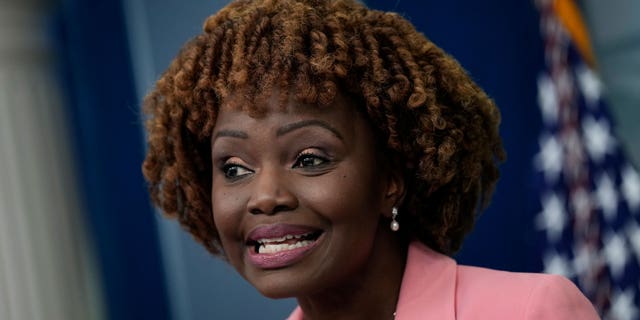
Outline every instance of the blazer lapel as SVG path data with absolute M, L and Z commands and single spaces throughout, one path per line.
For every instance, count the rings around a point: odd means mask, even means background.
M 410 245 L 396 310 L 396 320 L 430 319 L 455 320 L 455 304 L 457 272 L 457 264 L 454 260 L 429 248 L 420 242 L 414 241 Z

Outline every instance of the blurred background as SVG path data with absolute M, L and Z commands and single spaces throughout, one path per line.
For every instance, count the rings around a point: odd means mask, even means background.
M 145 148 L 139 108 L 141 100 L 184 43 L 199 32 L 204 19 L 229 2 L 213 0 L 0 0 L 0 319 L 284 319 L 296 304 L 292 299 L 274 301 L 261 297 L 228 266 L 209 255 L 173 222 L 165 220 L 150 206 L 140 168 Z M 372 8 L 400 12 L 433 41 L 454 56 L 499 105 L 503 118 L 501 129 L 508 155 L 494 200 L 455 258 L 461 263 L 514 271 L 560 273 L 574 280 L 608 319 L 640 319 L 638 284 L 640 255 L 640 180 L 637 173 L 640 148 L 640 2 L 632 0 L 450 1 L 370 1 L 364 1 Z

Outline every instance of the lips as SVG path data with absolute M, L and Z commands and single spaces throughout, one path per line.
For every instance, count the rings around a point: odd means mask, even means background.
M 294 264 L 308 254 L 318 243 L 322 234 L 322 230 L 306 226 L 283 224 L 260 226 L 252 230 L 249 234 L 246 241 L 249 261 L 253 264 L 260 268 L 268 269 L 281 268 Z

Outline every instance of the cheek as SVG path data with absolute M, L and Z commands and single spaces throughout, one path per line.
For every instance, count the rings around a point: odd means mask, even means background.
M 329 176 L 318 177 L 316 181 L 300 190 L 306 190 L 305 195 L 309 203 L 317 208 L 324 208 L 321 211 L 325 217 L 333 223 L 337 223 L 364 219 L 372 222 L 377 220 L 380 215 L 380 205 L 378 181 L 369 174 L 365 172 L 355 170 L 349 166 Z
M 241 216 L 240 212 L 242 211 L 241 204 L 241 200 L 238 195 L 227 191 L 221 188 L 217 189 L 214 187 L 211 197 L 212 201 L 212 213 L 215 226 L 219 233 L 224 246 L 228 240 L 238 237 L 238 232 Z
M 244 241 L 241 236 L 239 231 L 242 217 L 241 212 L 241 200 L 238 195 L 228 191 L 218 190 L 214 188 L 212 194 L 212 213 L 215 226 L 218 231 L 221 244 L 228 262 L 237 269 L 240 267 L 242 258 L 243 246 Z

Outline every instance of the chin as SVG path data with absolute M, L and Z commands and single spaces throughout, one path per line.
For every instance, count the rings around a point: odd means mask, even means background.
M 262 279 L 258 281 L 254 282 L 250 282 L 258 291 L 262 295 L 268 298 L 273 299 L 294 298 L 299 296 L 304 295 L 304 288 L 299 281 L 293 281 L 292 277 L 288 277 L 287 276 L 288 280 L 284 280 L 279 277 L 269 277 L 266 279 Z
M 278 269 L 264 270 L 248 267 L 252 269 L 245 269 L 244 278 L 262 295 L 271 299 L 296 298 L 311 295 L 324 290 L 328 283 L 333 283 L 333 279 L 327 279 L 321 275 L 323 273 L 315 268 L 311 268 L 308 264 L 302 263 L 296 265 Z

